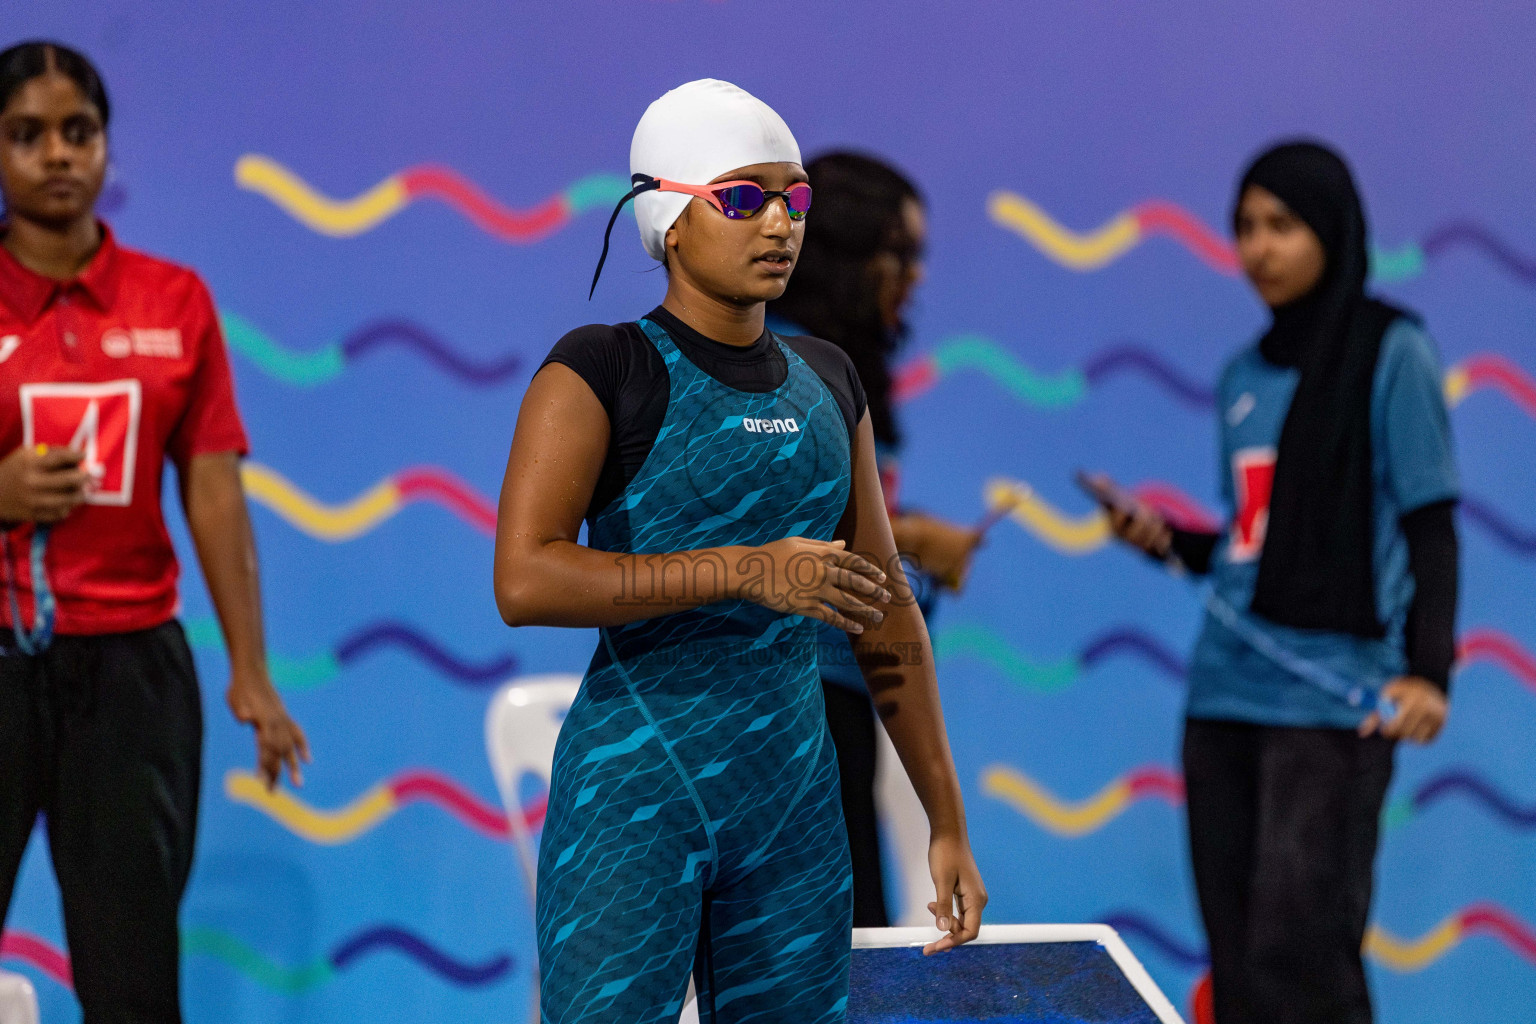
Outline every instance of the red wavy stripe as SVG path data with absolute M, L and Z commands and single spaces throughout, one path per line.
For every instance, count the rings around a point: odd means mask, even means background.
M 1471 387 L 1494 387 L 1503 392 L 1531 416 L 1536 416 L 1536 382 L 1521 368 L 1503 356 L 1495 354 L 1484 354 L 1470 357 L 1461 366 Z
M 1161 767 L 1155 766 L 1148 766 L 1132 771 L 1126 779 L 1132 798 L 1158 796 L 1175 805 L 1183 803 L 1185 796 L 1184 782 L 1181 776 Z
M 480 228 L 505 241 L 528 242 L 535 241 L 549 234 L 564 224 L 569 219 L 569 207 L 563 194 L 558 194 L 527 211 L 512 210 L 487 196 L 472 183 L 449 168 L 429 165 L 407 169 L 398 175 L 407 194 L 414 198 L 428 196 L 442 200 L 456 207 Z
M 1240 269 L 1235 251 L 1227 241 L 1213 232 L 1186 210 L 1170 202 L 1159 200 L 1152 200 L 1137 205 L 1131 210 L 1143 234 L 1161 233 L 1171 236 L 1187 247 L 1209 266 L 1223 274 L 1236 275 Z
M 1153 481 L 1134 488 L 1135 495 L 1154 508 L 1176 526 L 1187 529 L 1216 531 L 1221 528 L 1217 518 L 1179 489 L 1169 484 Z
M 1493 661 L 1530 686 L 1536 689 L 1536 658 L 1522 648 L 1514 639 L 1499 631 L 1485 628 L 1470 630 L 1462 635 L 1458 648 L 1458 660 L 1463 663 L 1483 658 Z
M 480 832 L 494 838 L 507 838 L 508 832 L 505 813 L 501 808 L 491 806 L 465 791 L 456 783 L 438 774 L 423 769 L 402 774 L 390 782 L 390 791 L 397 801 L 403 803 L 418 799 L 436 803 Z M 541 799 L 525 808 L 525 824 L 531 831 L 541 826 L 545 815 L 546 801 Z
M 72 967 L 69 956 L 44 940 L 28 933 L 15 931 L 6 931 L 0 938 L 0 958 L 15 958 L 30 964 L 66 988 L 73 989 Z
M 443 470 L 432 467 L 414 467 L 399 472 L 394 478 L 396 486 L 403 500 L 421 499 L 434 501 L 448 508 L 484 532 L 494 534 L 496 522 L 496 510 L 492 504 L 473 490 L 468 484 Z
M 899 403 L 917 396 L 933 387 L 939 379 L 938 369 L 932 356 L 924 356 L 913 360 L 898 368 L 893 381 L 892 400 Z
M 1478 903 L 1465 908 L 1459 916 L 1461 927 L 1468 932 L 1484 932 L 1493 934 L 1503 941 L 1513 950 L 1531 962 L 1536 963 L 1536 932 L 1498 905 L 1490 903 Z

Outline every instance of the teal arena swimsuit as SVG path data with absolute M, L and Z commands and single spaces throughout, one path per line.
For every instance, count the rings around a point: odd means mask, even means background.
M 703 1022 L 841 1022 L 846 1012 L 850 952 L 851 882 L 835 755 L 825 721 L 816 657 L 817 621 L 734 599 L 606 629 L 560 734 L 539 858 L 537 917 L 543 1019 L 550 1024 L 676 1022 L 692 968 Z M 774 339 L 788 364 L 783 384 L 762 394 L 728 388 L 692 363 L 660 326 L 646 318 L 639 325 L 667 368 L 669 392 L 665 418 L 639 471 L 590 522 L 589 544 L 599 551 L 664 554 L 731 545 L 757 546 L 792 535 L 830 541 L 846 507 L 851 482 L 849 430 L 828 386 L 792 348 Z M 690 572 L 724 569 L 695 562 Z

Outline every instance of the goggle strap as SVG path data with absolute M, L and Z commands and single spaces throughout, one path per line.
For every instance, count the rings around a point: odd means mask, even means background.
M 595 289 L 608 254 L 611 232 L 618 216 L 625 204 L 643 192 L 660 189 L 661 181 L 646 175 L 637 173 L 631 176 L 632 186 L 631 190 L 619 200 L 612 213 L 606 229 L 601 253 L 589 293 L 589 302 L 595 293 Z

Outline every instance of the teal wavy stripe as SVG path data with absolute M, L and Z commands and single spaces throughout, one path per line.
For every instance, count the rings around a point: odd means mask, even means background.
M 954 626 L 940 631 L 934 640 L 935 658 L 942 663 L 952 657 L 969 657 L 992 664 L 1013 680 L 1031 689 L 1048 693 L 1060 692 L 1070 687 L 1080 674 L 1082 667 L 1078 658 L 1070 657 L 1051 662 L 1034 662 L 1022 656 L 994 633 L 984 628 L 972 626 Z
M 204 928 L 184 928 L 181 933 L 182 949 L 184 953 L 209 955 L 220 959 L 265 987 L 287 994 L 298 994 L 325 984 L 334 977 L 334 968 L 323 959 L 295 968 L 286 968 L 273 963 L 242 942 L 222 932 Z
M 1378 283 L 1388 283 L 1399 282 L 1417 277 L 1424 272 L 1426 261 L 1425 255 L 1421 247 L 1414 243 L 1408 243 L 1392 250 L 1380 248 L 1373 249 L 1371 260 L 1371 271 L 1373 279 Z
M 340 345 L 333 345 L 308 353 L 295 352 L 284 348 L 252 324 L 235 314 L 225 312 L 219 316 L 226 338 L 233 349 L 252 361 L 266 373 L 286 383 L 303 387 L 312 387 L 338 376 L 344 368 L 345 358 Z
M 1017 397 L 1033 405 L 1049 408 L 1064 408 L 1075 404 L 1084 398 L 1088 390 L 1088 382 L 1081 370 L 1069 369 L 1054 375 L 1041 374 L 1031 369 L 1002 347 L 982 336 L 968 335 L 951 339 L 934 354 L 934 362 L 940 376 L 964 369 L 977 369 L 986 373 Z
M 564 194 L 566 202 L 573 216 L 597 206 L 611 206 L 630 190 L 629 180 L 610 174 L 593 174 L 582 178 L 571 185 Z
M 302 692 L 315 689 L 335 678 L 341 671 L 341 666 L 334 654 L 325 653 L 299 659 L 269 654 L 268 667 L 274 684 L 281 690 L 289 692 Z M 222 651 L 224 647 L 221 631 L 216 621 L 211 619 L 197 619 L 184 622 L 189 642 L 194 648 Z

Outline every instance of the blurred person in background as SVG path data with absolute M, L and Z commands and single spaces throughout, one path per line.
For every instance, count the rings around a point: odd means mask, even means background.
M 900 505 L 899 452 L 904 438 L 894 412 L 892 361 L 907 332 L 905 314 L 922 275 L 927 231 L 923 197 L 907 177 L 883 161 L 853 152 L 830 152 L 813 160 L 805 167 L 816 192 L 816 215 L 808 220 L 799 263 L 782 297 L 768 303 L 768 326 L 783 337 L 808 335 L 835 342 L 849 357 L 863 385 L 874 433 L 877 464 L 891 526 L 915 599 L 926 621 L 931 621 L 938 588 L 961 589 L 981 532 Z M 876 708 L 845 631 L 823 622 L 817 647 L 828 722 L 836 746 L 854 876 L 854 927 L 888 926 L 875 795 L 877 744 Z
M 1215 1018 L 1221 1023 L 1367 1024 L 1372 1014 L 1361 950 L 1369 915 L 1380 818 L 1398 740 L 1430 743 L 1445 724 L 1458 586 L 1458 545 L 1453 516 L 1458 483 L 1436 349 L 1416 316 L 1365 295 L 1369 248 L 1364 212 L 1349 169 L 1339 155 L 1313 142 L 1279 144 L 1259 157 L 1242 177 L 1232 218 L 1243 271 L 1273 317 L 1263 336 L 1228 362 L 1217 391 L 1223 496 L 1232 516 L 1223 534 L 1178 530 L 1146 506 L 1110 511 L 1119 537 L 1155 557 L 1213 577 L 1209 610 L 1192 659 L 1183 752 L 1192 867 L 1210 947 Z M 1347 699 L 1352 690 L 1388 698 L 1391 716 L 1364 712 Z
M 5 596 L 0 605 L 0 914 L 3 918 L 34 823 L 42 814 L 59 888 L 74 984 L 87 1024 L 163 1024 L 180 1020 L 178 910 L 194 856 L 204 722 L 194 662 L 179 621 L 178 564 L 164 520 L 160 488 L 166 459 L 176 467 L 180 498 L 230 655 L 229 705 L 237 718 L 255 727 L 260 773 L 272 788 L 284 764 L 297 785 L 308 743 L 271 684 L 266 665 L 256 555 L 238 466 L 247 448 L 217 314 L 205 285 L 191 270 L 118 246 L 111 230 L 93 214 L 107 168 L 109 103 L 99 74 L 85 57 L 61 45 L 30 41 L 0 52 L 0 433 L 0 518 Z

